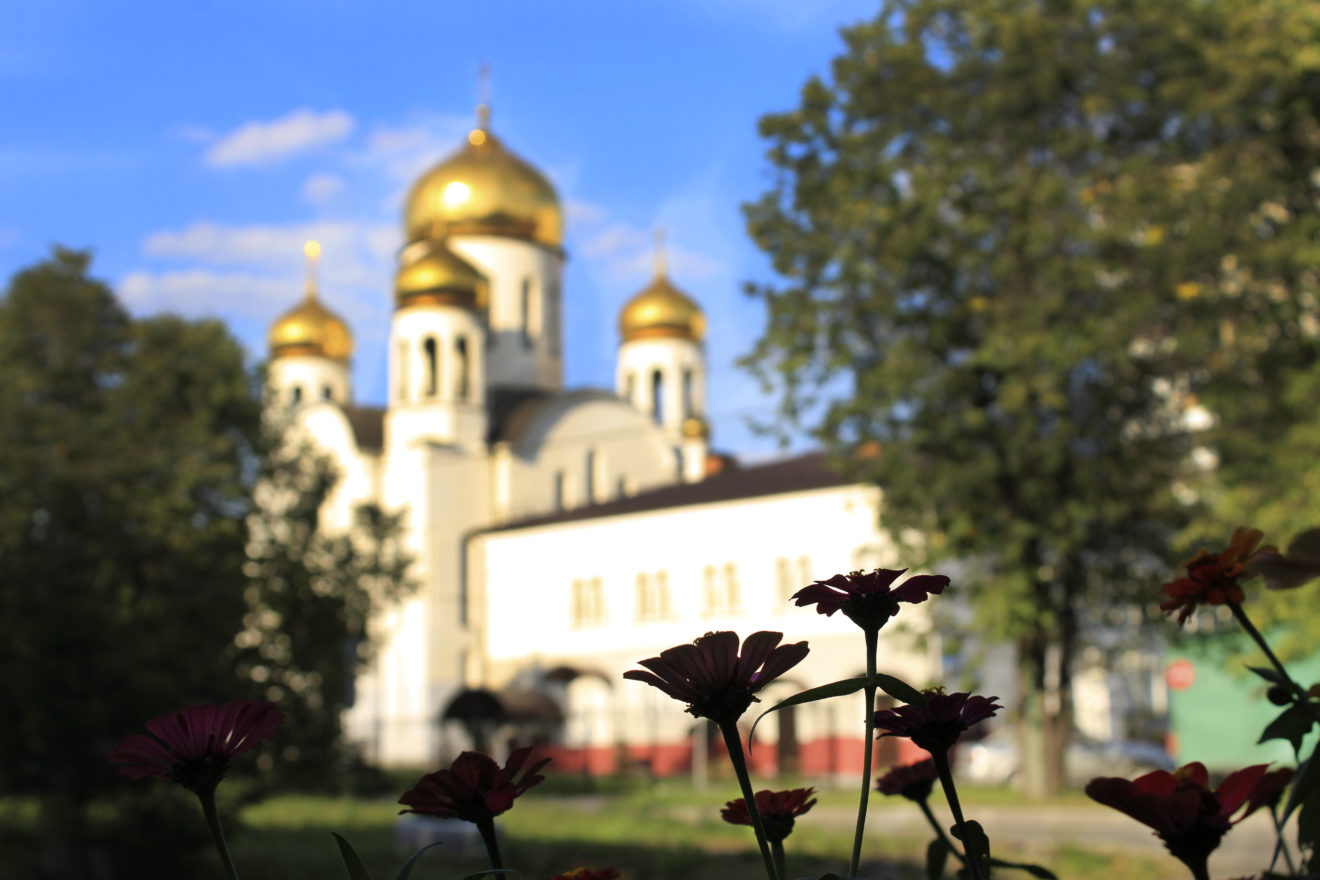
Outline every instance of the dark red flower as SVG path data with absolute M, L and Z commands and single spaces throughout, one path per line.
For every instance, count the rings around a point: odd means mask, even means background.
M 877 729 L 886 731 L 879 736 L 906 736 L 919 746 L 934 754 L 944 754 L 957 742 L 962 733 L 975 724 L 992 716 L 1002 707 L 993 701 L 999 698 L 960 693 L 946 694 L 940 687 L 922 691 L 927 699 L 926 706 L 906 705 L 878 711 L 874 716 L 874 724 Z
M 779 791 L 763 790 L 755 793 L 755 803 L 764 827 L 766 836 L 770 842 L 781 842 L 792 832 L 795 818 L 809 811 L 816 802 L 813 787 Z M 730 824 L 753 825 L 744 797 L 726 803 L 721 812 L 722 818 Z
M 795 604 L 800 607 L 815 604 L 817 612 L 829 616 L 840 610 L 864 630 L 878 630 L 891 618 L 899 612 L 899 601 L 914 604 L 925 601 L 930 595 L 942 593 L 949 583 L 949 577 L 941 575 L 919 575 L 909 578 L 897 588 L 890 587 L 906 570 L 876 569 L 867 573 L 856 571 L 846 575 L 837 574 L 827 580 L 817 581 L 794 594 Z
M 512 753 L 503 769 L 486 754 L 468 751 L 461 753 L 448 768 L 424 775 L 398 802 L 411 808 L 400 812 L 435 816 L 443 819 L 456 818 L 475 823 L 490 820 L 511 808 L 516 798 L 545 778 L 536 773 L 550 761 L 547 757 L 522 770 L 532 753 L 532 748 L 521 748 Z
M 1228 549 L 1218 553 L 1202 550 L 1191 560 L 1184 564 L 1188 576 L 1164 584 L 1162 590 L 1169 597 L 1160 603 L 1160 610 L 1166 614 L 1178 610 L 1178 625 L 1183 625 L 1199 605 L 1219 605 L 1243 602 L 1244 594 L 1238 579 L 1248 575 L 1245 569 L 1264 554 L 1277 554 L 1277 549 L 1271 545 L 1257 546 L 1263 537 L 1263 532 L 1255 528 L 1238 527 L 1234 532 Z
M 177 782 L 199 795 L 212 792 L 225 774 L 231 757 L 253 749 L 261 740 L 272 737 L 285 718 L 272 702 L 239 699 L 220 706 L 200 705 L 159 716 L 145 724 L 151 735 L 133 734 L 120 741 L 108 754 L 110 762 L 120 765 L 120 775 L 132 779 L 148 776 Z
M 886 796 L 899 795 L 915 802 L 924 802 L 929 798 L 934 784 L 938 779 L 938 773 L 933 759 L 925 759 L 911 764 L 895 767 L 877 780 L 876 789 Z
M 723 631 L 705 634 L 692 644 L 682 645 L 663 651 L 660 656 L 639 661 L 649 671 L 633 670 L 624 673 L 624 678 L 644 682 L 658 688 L 671 697 L 687 703 L 687 711 L 695 716 L 708 718 L 719 724 L 736 722 L 756 698 L 755 693 L 801 661 L 809 651 L 806 641 L 778 646 L 783 637 L 779 632 L 757 632 L 746 638 L 739 656 L 739 639 L 735 632 Z
M 617 880 L 620 876 L 618 869 L 612 866 L 601 869 L 590 869 L 582 867 L 555 875 L 549 880 Z
M 1172 855 L 1182 861 L 1198 876 L 1205 876 L 1207 859 L 1229 829 L 1257 809 L 1276 800 L 1293 775 L 1286 769 L 1268 772 L 1266 764 L 1254 765 L 1230 774 L 1214 792 L 1209 789 L 1207 769 L 1195 761 L 1172 772 L 1157 770 L 1131 781 L 1115 777 L 1094 778 L 1084 789 L 1088 796 L 1100 803 L 1118 810 L 1153 829 Z M 1246 805 L 1241 815 L 1233 816 Z

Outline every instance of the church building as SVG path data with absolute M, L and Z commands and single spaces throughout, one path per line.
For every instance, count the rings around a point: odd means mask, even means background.
M 786 641 L 808 640 L 811 654 L 763 696 L 763 708 L 801 689 L 861 673 L 865 666 L 862 634 L 848 619 L 793 607 L 788 597 L 813 580 L 849 570 L 903 565 L 880 523 L 881 491 L 841 479 L 815 454 L 744 467 L 710 450 L 704 315 L 697 301 L 678 288 L 658 254 L 655 278 L 622 308 L 613 388 L 563 387 L 563 321 L 564 213 L 556 191 L 540 172 L 501 143 L 483 107 L 465 145 L 421 176 L 407 198 L 392 300 L 387 401 L 383 407 L 356 404 L 351 381 L 352 333 L 321 300 L 313 270 L 302 301 L 275 321 L 269 333 L 272 400 L 338 469 L 341 477 L 323 518 L 330 528 L 349 529 L 360 503 L 403 512 L 417 592 L 371 621 L 376 657 L 359 680 L 345 726 L 368 760 L 430 768 L 473 744 L 496 750 L 534 742 L 555 753 L 560 771 L 601 772 L 640 767 L 658 775 L 693 770 L 704 762 L 710 732 L 657 690 L 620 677 L 638 661 L 713 630 L 784 632 Z M 757 729 L 753 760 L 762 772 L 851 773 L 860 765 L 860 712 L 834 700 L 775 714 Z M 940 679 L 941 647 L 923 605 L 908 607 L 881 637 L 880 669 L 920 686 Z

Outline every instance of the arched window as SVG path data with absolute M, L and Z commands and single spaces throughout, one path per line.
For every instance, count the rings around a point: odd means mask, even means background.
M 586 499 L 587 503 L 594 503 L 597 499 L 597 479 L 598 457 L 597 453 L 593 448 L 586 452 L 585 475 Z
M 526 277 L 522 280 L 520 295 L 520 318 L 522 339 L 525 347 L 530 347 L 532 339 L 532 281 L 530 277 Z
M 332 389 L 330 385 L 327 384 L 322 386 L 322 396 L 324 400 L 333 400 L 333 394 Z
M 625 374 L 624 387 L 624 398 L 631 403 L 636 403 L 635 397 L 636 391 L 636 376 L 635 372 L 630 370 Z
M 437 344 L 433 337 L 427 337 L 423 344 L 426 377 L 425 384 L 425 396 L 434 397 L 438 391 L 439 370 Z
M 292 390 L 292 402 L 295 404 L 301 403 L 303 395 L 302 387 L 298 385 L 295 385 Z
M 662 398 L 663 398 L 663 375 L 661 370 L 657 369 L 652 372 L 651 382 L 652 400 L 652 415 L 657 422 L 662 422 L 664 414 Z
M 554 476 L 554 484 L 553 493 L 554 507 L 556 511 L 563 511 L 566 507 L 566 473 L 562 470 L 558 470 Z
M 408 381 L 408 348 L 406 342 L 400 341 L 397 347 L 396 361 L 397 377 L 397 396 L 400 401 L 405 401 L 409 398 Z
M 466 337 L 461 335 L 455 340 L 455 351 L 457 359 L 456 395 L 459 400 L 466 400 L 470 393 L 470 373 L 468 349 Z
M 694 415 L 693 386 L 693 373 L 691 369 L 684 369 L 682 377 L 682 416 L 686 418 Z

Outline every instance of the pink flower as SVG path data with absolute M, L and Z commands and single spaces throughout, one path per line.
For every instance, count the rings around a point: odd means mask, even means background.
M 708 718 L 719 724 L 734 723 L 756 699 L 754 694 L 802 660 L 809 651 L 806 641 L 780 646 L 783 635 L 776 632 L 757 632 L 746 638 L 739 655 L 739 640 L 736 633 L 724 631 L 705 634 L 692 644 L 679 646 L 662 651 L 660 656 L 639 661 L 649 671 L 629 670 L 623 677 L 652 685 L 675 699 L 688 703 L 687 711 L 695 716 Z
M 924 602 L 931 594 L 940 594 L 949 585 L 949 577 L 941 575 L 918 575 L 910 578 L 895 589 L 890 587 L 906 570 L 877 569 L 868 573 L 856 571 L 847 575 L 837 574 L 827 580 L 818 581 L 798 591 L 793 597 L 797 606 L 815 605 L 817 612 L 829 616 L 840 610 L 863 630 L 878 631 L 885 623 L 899 612 L 899 602 L 916 603 Z
M 132 779 L 148 776 L 177 782 L 197 794 L 212 792 L 226 772 L 230 758 L 254 748 L 260 740 L 272 737 L 285 718 L 273 702 L 239 699 L 220 706 L 198 705 L 157 717 L 145 724 L 152 736 L 133 734 L 120 741 L 108 754 L 108 760 L 120 766 L 121 776 Z
M 550 761 L 548 757 L 525 769 L 520 778 L 515 778 L 532 753 L 532 748 L 521 748 L 512 753 L 503 769 L 486 754 L 468 751 L 461 753 L 448 768 L 424 775 L 398 802 L 411 808 L 400 812 L 430 815 L 443 819 L 456 818 L 476 823 L 490 820 L 509 809 L 516 798 L 545 778 L 536 773 Z
M 927 699 L 926 706 L 907 705 L 875 712 L 874 727 L 886 731 L 879 736 L 903 736 L 911 738 L 915 744 L 934 754 L 945 754 L 971 726 L 992 716 L 1002 707 L 993 701 L 999 698 L 960 693 L 946 694 L 940 687 L 923 691 Z
M 928 799 L 932 791 L 934 782 L 938 780 L 938 773 L 934 761 L 928 758 L 908 765 L 894 767 L 877 781 L 875 789 L 887 796 L 899 795 L 915 802 L 922 802 Z
M 1228 775 L 1214 792 L 1209 789 L 1207 768 L 1194 761 L 1172 772 L 1157 770 L 1131 781 L 1115 777 L 1094 778 L 1084 789 L 1088 796 L 1100 803 L 1118 810 L 1153 829 L 1173 856 L 1184 862 L 1196 876 L 1205 876 L 1207 859 L 1229 829 L 1260 807 L 1272 803 L 1292 779 L 1292 771 L 1285 769 L 1267 772 L 1267 764 L 1253 765 Z M 1233 817 L 1245 804 L 1245 811 Z
M 813 787 L 779 791 L 763 790 L 755 793 L 755 802 L 764 826 L 766 836 L 770 842 L 782 842 L 793 830 L 795 817 L 808 812 L 816 802 Z M 753 825 L 744 797 L 726 803 L 721 812 L 722 818 L 730 824 Z

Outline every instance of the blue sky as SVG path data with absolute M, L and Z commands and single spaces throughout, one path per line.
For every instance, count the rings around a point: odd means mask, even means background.
M 457 148 L 473 121 L 480 64 L 491 66 L 492 128 L 509 147 L 544 171 L 556 186 L 567 211 L 565 299 L 566 381 L 570 387 L 612 384 L 618 309 L 651 277 L 653 228 L 666 229 L 671 278 L 701 303 L 709 316 L 710 405 L 715 447 L 755 458 L 774 452 L 774 441 L 751 433 L 745 419 L 771 416 L 774 402 L 735 363 L 763 327 L 762 307 L 741 294 L 742 281 L 769 277 L 767 262 L 748 241 L 738 206 L 766 190 L 771 180 L 755 124 L 762 114 L 793 109 L 807 76 L 824 73 L 842 47 L 837 28 L 875 14 L 874 0 L 566 0 L 405 3 L 289 0 L 137 3 L 88 0 L 9 0 L 0 8 L 0 278 L 43 258 L 54 242 L 94 251 L 94 273 L 110 282 L 136 315 L 165 311 L 224 318 L 256 359 L 264 358 L 267 326 L 301 296 L 302 241 L 316 237 L 323 245 L 321 296 L 350 323 L 358 341 L 354 372 L 358 401 L 381 404 L 385 396 L 385 350 L 403 196 L 416 176 Z

